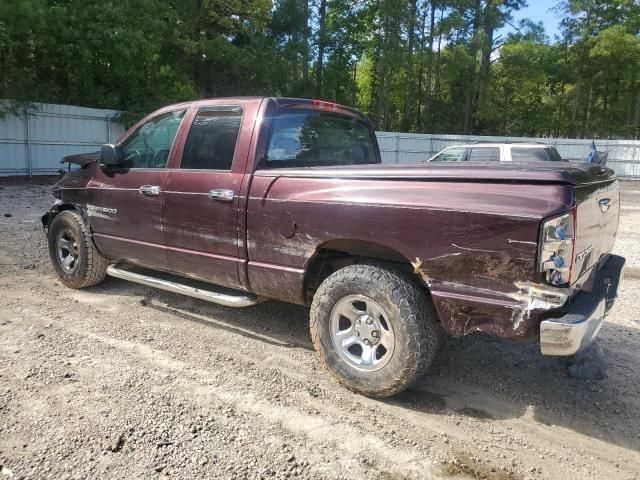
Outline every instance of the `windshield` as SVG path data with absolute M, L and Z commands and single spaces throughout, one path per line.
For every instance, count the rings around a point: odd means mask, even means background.
M 266 165 L 270 168 L 281 168 L 372 164 L 379 163 L 373 132 L 366 122 L 357 118 L 336 113 L 314 110 L 286 110 L 268 119 L 270 133 L 266 156 Z

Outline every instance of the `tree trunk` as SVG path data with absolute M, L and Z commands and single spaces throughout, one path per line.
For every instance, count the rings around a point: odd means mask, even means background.
M 309 0 L 301 0 L 300 7 L 302 10 L 302 19 L 300 27 L 302 34 L 302 46 L 301 50 L 302 56 L 302 65 L 304 88 L 305 93 L 310 91 L 309 78 L 309 68 L 310 54 L 309 41 L 310 43 L 309 34 Z
M 571 120 L 568 134 L 569 138 L 575 138 L 577 129 L 576 127 L 577 119 L 577 115 L 580 102 L 581 91 L 582 81 L 582 68 L 580 68 L 578 73 L 579 77 L 576 83 L 574 98 L 572 109 Z
M 436 0 L 432 0 L 430 3 L 430 25 L 429 30 L 428 53 L 428 61 L 426 85 L 426 89 L 427 93 L 425 102 L 426 114 L 431 115 L 430 111 L 433 105 L 433 84 L 434 56 L 433 51 L 434 35 L 436 3 Z M 440 42 L 439 40 L 438 51 L 440 48 Z M 428 122 L 430 128 L 432 122 Z
M 581 138 L 585 138 L 585 136 L 591 136 L 589 132 L 589 128 L 591 116 L 592 107 L 593 99 L 593 79 L 590 83 L 588 101 L 585 119 L 581 133 Z
M 613 94 L 612 104 L 612 108 L 607 119 L 607 123 L 608 129 L 607 138 L 611 138 L 613 131 L 614 124 L 614 120 L 615 106 L 619 105 L 620 91 L 620 87 L 621 79 L 619 73 L 616 77 L 614 85 L 615 88 Z
M 352 102 L 351 100 L 352 106 L 356 107 L 355 106 L 356 104 L 357 86 L 357 69 L 358 61 L 354 62 L 353 77 Z
M 369 109 L 372 114 L 374 127 L 379 130 L 381 121 L 381 109 L 380 88 L 383 78 L 381 62 L 382 48 L 382 38 L 377 34 L 374 56 L 372 63 L 371 88 L 371 92 L 370 105 Z
M 556 127 L 554 131 L 554 137 L 558 138 L 560 135 L 560 131 L 562 119 L 562 115 L 564 106 L 564 101 L 565 85 L 562 81 L 560 92 L 560 99 L 558 109 L 558 114 L 556 122 Z
M 479 48 L 479 29 L 481 17 L 481 0 L 475 0 L 475 5 L 472 36 L 469 48 L 470 65 L 469 70 L 469 82 L 465 95 L 464 113 L 463 122 L 463 134 L 467 135 L 471 133 L 471 129 L 473 117 L 474 102 L 476 89 L 476 58 Z
M 583 48 L 580 57 L 580 61 L 578 69 L 578 77 L 576 82 L 575 95 L 572 109 L 571 120 L 569 130 L 569 137 L 571 138 L 576 136 L 577 128 L 577 120 L 581 94 L 582 84 L 586 61 L 586 48 Z M 587 15 L 583 39 L 585 43 L 584 47 L 586 47 L 586 41 L 589 36 L 589 32 L 591 21 L 591 4 L 587 8 Z
M 418 81 L 417 102 L 414 117 L 416 121 L 416 129 L 418 132 L 422 132 L 423 117 L 422 116 L 423 85 L 424 61 L 425 38 L 426 22 L 427 9 L 425 8 L 421 21 L 419 58 Z
M 481 112 L 488 88 L 491 60 L 491 55 L 493 48 L 493 42 L 494 30 L 497 23 L 499 14 L 498 9 L 498 0 L 488 0 L 484 17 L 484 25 L 483 29 L 484 33 L 482 49 L 481 61 L 478 80 L 477 99 L 475 124 L 477 128 L 478 114 Z
M 318 44 L 318 54 L 316 68 L 316 98 L 322 98 L 323 76 L 323 64 L 326 39 L 326 16 L 327 0 L 321 0 L 319 12 L 319 21 Z
M 417 7 L 417 0 L 409 0 L 408 42 L 407 75 L 405 90 L 405 96 L 402 122 L 403 126 L 403 130 L 409 131 L 413 128 L 413 124 L 410 105 L 414 102 L 413 93 L 413 85 L 414 81 L 413 74 L 413 57 L 415 30 Z
M 379 62 L 380 51 L 379 46 L 376 50 L 375 55 L 373 60 L 371 80 L 371 94 L 369 110 L 371 113 L 374 127 L 379 130 L 380 122 L 380 104 L 378 96 L 378 85 L 380 81 L 380 60 Z
M 438 36 L 438 41 L 436 53 L 434 79 L 434 85 L 432 99 L 429 105 L 429 120 L 428 131 L 433 134 L 436 115 L 436 110 L 435 106 L 439 103 L 440 99 L 441 83 L 441 57 L 442 35 L 441 31 Z M 444 7 L 441 7 L 440 18 L 439 24 L 441 23 L 444 16 Z
M 391 131 L 390 106 L 390 96 L 388 93 L 391 89 L 392 77 L 390 74 L 386 76 L 386 80 L 387 84 L 384 90 L 385 93 L 383 107 L 384 123 L 383 123 L 385 131 Z
M 637 141 L 640 131 L 640 92 L 637 94 L 635 107 L 634 126 L 634 139 L 636 139 Z

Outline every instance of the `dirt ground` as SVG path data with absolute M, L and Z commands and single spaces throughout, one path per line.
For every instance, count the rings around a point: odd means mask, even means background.
M 570 378 L 563 360 L 541 356 L 536 345 L 513 343 L 481 336 L 447 340 L 428 375 L 409 391 L 388 401 L 374 401 L 339 388 L 319 366 L 308 333 L 307 309 L 271 301 L 242 311 L 217 306 L 114 279 L 81 292 L 65 288 L 58 282 L 50 265 L 38 218 L 52 203 L 47 183 L 37 180 L 26 183 L 0 182 L 0 480 L 11 478 L 238 478 L 416 479 L 469 478 L 497 480 L 552 479 L 640 479 L 640 202 L 640 184 L 625 183 L 620 228 L 615 250 L 628 258 L 628 268 L 622 296 L 598 336 L 607 367 L 607 378 L 595 382 Z

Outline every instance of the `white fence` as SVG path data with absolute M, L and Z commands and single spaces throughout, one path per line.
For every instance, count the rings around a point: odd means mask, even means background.
M 125 129 L 113 120 L 119 111 L 48 104 L 32 104 L 18 115 L 8 113 L 8 102 L 0 102 L 0 110 L 6 112 L 0 120 L 0 176 L 15 175 L 39 175 L 54 174 L 63 167 L 60 162 L 65 155 L 95 151 L 103 144 L 116 139 Z
M 383 132 L 377 132 L 383 163 L 410 163 L 423 161 L 445 148 L 452 145 L 467 144 L 478 142 L 518 142 L 543 143 L 555 146 L 563 158 L 572 161 L 585 161 L 592 147 L 592 140 L 512 137 L 450 135 L 434 134 L 414 134 Z M 640 141 L 628 140 L 595 140 L 597 151 L 608 151 L 607 167 L 611 168 L 621 177 L 640 177 Z
M 0 120 L 0 175 L 42 175 L 55 173 L 64 167 L 60 162 L 65 155 L 95 151 L 103 144 L 117 139 L 124 130 L 123 126 L 114 121 L 119 112 L 114 110 L 107 110 L 48 104 L 32 104 L 30 108 L 17 115 L 7 113 Z M 554 145 L 565 159 L 575 161 L 585 160 L 591 148 L 591 140 L 522 138 L 518 137 L 489 137 L 433 134 L 416 134 L 377 132 L 383 162 L 388 163 L 422 162 L 447 146 L 482 141 L 544 142 Z M 620 177 L 640 177 L 640 141 L 622 140 L 596 140 L 596 148 L 601 151 L 609 151 L 607 163 Z M 0 102 L 0 111 L 7 109 L 8 102 Z

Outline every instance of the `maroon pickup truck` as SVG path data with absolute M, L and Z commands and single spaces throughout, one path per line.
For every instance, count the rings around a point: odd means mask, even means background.
M 126 132 L 117 144 L 104 145 L 100 153 L 65 158 L 83 167 L 66 175 L 52 191 L 57 201 L 42 218 L 54 267 L 65 286 L 81 288 L 97 284 L 108 275 L 234 307 L 248 307 L 268 298 L 310 306 L 310 335 L 323 363 L 344 386 L 367 396 L 386 397 L 405 389 L 430 366 L 444 333 L 457 336 L 480 332 L 504 338 L 540 342 L 542 355 L 573 355 L 593 341 L 617 294 L 625 259 L 610 254 L 616 235 L 619 212 L 618 182 L 612 171 L 595 164 L 574 165 L 562 162 L 530 163 L 382 165 L 375 134 L 365 116 L 354 110 L 328 102 L 282 98 L 224 98 L 171 105 L 150 115 Z

